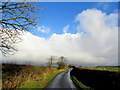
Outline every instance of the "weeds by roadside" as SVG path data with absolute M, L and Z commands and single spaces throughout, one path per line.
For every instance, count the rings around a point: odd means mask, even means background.
M 38 66 L 24 65 L 8 64 L 3 64 L 2 73 L 2 88 L 44 88 L 47 83 L 54 77 L 59 73 L 65 70 L 66 69 L 58 70 L 57 68 L 53 67 L 49 68 L 50 67 Z

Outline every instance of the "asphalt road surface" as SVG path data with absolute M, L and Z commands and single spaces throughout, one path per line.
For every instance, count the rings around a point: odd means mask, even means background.
M 79 90 L 78 89 L 74 84 L 70 78 L 70 71 L 73 69 L 69 69 L 69 70 L 63 72 L 56 76 L 46 87 L 46 89 L 49 88 L 62 88 L 60 89 L 65 88 L 69 88 L 70 90 L 70 88 L 75 90 Z

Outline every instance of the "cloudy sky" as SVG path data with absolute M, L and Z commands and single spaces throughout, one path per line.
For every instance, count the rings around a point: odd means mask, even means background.
M 119 2 L 119 0 L 27 0 L 25 1 L 34 2 Z M 13 2 L 20 2 L 21 1 L 22 2 L 26 0 L 10 0 Z M 9 0 L 2 0 L 0 1 L 4 1 L 4 2 Z
M 45 7 L 45 9 L 44 10 L 39 12 L 38 16 L 43 15 L 38 24 L 37 29 L 33 29 L 31 34 L 30 32 L 25 32 L 25 34 L 20 36 L 23 40 L 23 41 L 15 45 L 18 50 L 19 51 L 15 53 L 15 55 L 7 57 L 2 56 L 2 60 L 6 61 L 17 62 L 21 63 L 24 62 L 28 61 L 35 64 L 45 64 L 45 63 L 50 56 L 58 56 L 56 57 L 64 56 L 68 59 L 68 63 L 71 64 L 82 65 L 86 66 L 105 65 L 117 65 L 118 63 L 118 19 L 118 3 L 112 2 L 113 3 L 93 2 L 86 2 L 72 3 L 68 2 L 54 3 L 43 2 L 36 6 L 40 8 Z

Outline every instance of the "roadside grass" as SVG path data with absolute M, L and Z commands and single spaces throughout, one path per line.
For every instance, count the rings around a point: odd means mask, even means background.
M 80 89 L 85 90 L 95 90 L 93 89 L 92 88 L 85 85 L 81 82 L 82 81 L 77 80 L 75 76 L 71 76 L 71 78 L 75 85 L 79 87 Z
M 27 84 L 26 84 L 22 86 L 17 88 L 44 88 L 54 77 L 65 70 L 65 69 L 62 70 L 54 71 L 51 73 L 46 73 L 43 75 L 42 76 L 41 78 L 40 76 L 41 80 L 42 81 L 38 81 L 32 80 Z
M 67 70 L 67 68 L 58 70 L 56 67 L 53 67 L 49 68 L 51 67 L 39 66 L 24 65 L 10 64 L 3 64 L 2 67 L 2 88 L 15 88 L 13 89 L 18 88 L 43 88 L 48 84 L 50 80 L 56 76 L 58 74 L 63 71 Z
M 86 69 L 99 70 L 112 71 L 118 71 L 116 72 L 120 71 L 120 67 L 80 67 L 78 68 Z

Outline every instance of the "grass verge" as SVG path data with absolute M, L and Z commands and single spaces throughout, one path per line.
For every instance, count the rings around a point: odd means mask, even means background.
M 17 88 L 44 88 L 55 76 L 64 71 L 66 70 L 64 69 L 60 70 L 59 70 L 55 72 L 51 73 L 45 74 L 41 77 L 42 79 L 42 81 L 36 81 L 32 80 L 27 84 L 26 84 L 22 86 Z
M 39 66 L 24 65 L 10 64 L 2 64 L 2 88 L 12 88 L 16 89 L 17 88 L 43 88 L 48 84 L 51 79 L 55 77 L 55 76 L 61 72 L 65 71 L 66 70 L 67 70 L 67 68 L 65 69 L 61 69 L 59 70 L 55 67 L 53 67 L 49 68 L 51 67 Z
M 85 69 L 98 70 L 99 70 L 112 71 L 118 72 L 119 70 L 120 72 L 120 67 L 79 67 Z
M 75 85 L 79 87 L 80 89 L 85 90 L 95 90 L 93 89 L 92 88 L 85 85 L 81 82 L 82 81 L 77 80 L 75 76 L 71 76 L 71 78 Z

